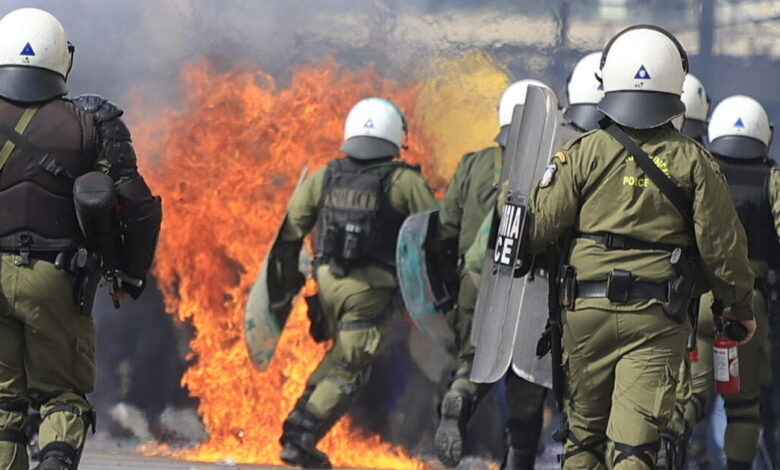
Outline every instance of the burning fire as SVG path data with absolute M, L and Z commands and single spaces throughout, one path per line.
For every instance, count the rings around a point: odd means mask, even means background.
M 280 465 L 278 440 L 283 422 L 326 349 L 310 340 L 304 301 L 296 302 L 269 368 L 261 374 L 252 367 L 243 340 L 243 312 L 247 295 L 280 222 L 300 170 L 306 164 L 312 171 L 338 155 L 344 118 L 355 101 L 370 95 L 390 98 L 406 113 L 410 126 L 404 160 L 423 163 L 423 172 L 440 195 L 449 174 L 428 174 L 436 133 L 422 127 L 418 106 L 422 89 L 430 102 L 441 90 L 420 84 L 399 84 L 380 77 L 373 69 L 346 70 L 330 59 L 294 70 L 289 85 L 281 88 L 272 77 L 247 65 L 228 72 L 216 72 L 207 61 L 186 67 L 183 74 L 184 101 L 180 110 L 169 110 L 133 128 L 143 173 L 156 193 L 163 197 L 165 215 L 154 273 L 164 297 L 166 310 L 193 324 L 196 332 L 190 345 L 194 362 L 181 381 L 200 402 L 199 410 L 211 439 L 191 451 L 174 452 L 175 456 L 194 460 L 213 461 L 226 458 L 245 463 Z M 352 428 L 349 418 L 342 419 L 319 445 L 335 466 L 398 469 L 424 468 L 423 464 L 401 450 Z M 448 127 L 453 134 L 467 130 L 474 118 L 457 114 Z M 458 101 L 440 101 L 440 107 L 456 108 Z M 501 88 L 489 99 L 492 114 Z M 470 129 L 476 141 L 489 135 Z M 478 148 L 468 147 L 449 157 L 456 160 L 463 151 Z
M 197 333 L 191 344 L 195 362 L 181 381 L 200 402 L 199 409 L 211 439 L 185 457 L 209 461 L 227 457 L 246 463 L 280 464 L 278 439 L 283 419 L 292 408 L 308 377 L 326 349 L 310 340 L 304 304 L 299 302 L 292 313 L 268 371 L 257 373 L 249 361 L 242 335 L 242 316 L 247 295 L 282 217 L 299 171 L 305 164 L 316 169 L 338 155 L 344 117 L 356 100 L 373 95 L 389 97 L 410 115 L 414 115 L 418 87 L 398 85 L 378 77 L 372 70 L 346 71 L 330 60 L 296 70 L 288 88 L 279 89 L 271 77 L 249 69 L 223 73 L 214 72 L 206 62 L 188 68 L 184 74 L 186 98 L 182 111 L 169 111 L 156 122 L 136 130 L 139 152 L 161 160 L 143 170 L 154 190 L 164 198 L 165 217 L 154 274 L 163 293 L 167 310 L 194 324 Z M 348 419 L 342 420 L 319 445 L 336 465 L 402 469 L 421 468 L 421 464 L 386 444 L 351 429 Z M 410 161 L 423 161 L 426 151 L 412 120 L 408 147 L 403 156 Z

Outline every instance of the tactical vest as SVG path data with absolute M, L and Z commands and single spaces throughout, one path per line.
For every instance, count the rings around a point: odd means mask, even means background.
M 726 179 L 737 214 L 747 234 L 749 259 L 770 262 L 770 255 L 777 250 L 777 238 L 772 215 L 769 197 L 769 187 L 771 167 L 771 163 L 765 159 L 736 160 L 715 155 L 716 159 Z
M 0 251 L 11 251 L 54 252 L 76 247 L 80 240 L 80 233 L 76 217 L 73 199 L 73 181 L 70 176 L 64 174 L 56 175 L 48 172 L 25 151 L 16 146 L 0 172 Z M 96 161 L 96 130 L 92 115 L 80 110 L 66 99 L 56 99 L 41 105 L 22 134 L 30 143 L 47 152 L 71 175 L 80 175 L 94 168 Z M 0 99 L 0 122 L 11 128 L 15 128 L 26 107 Z M 0 147 L 7 140 L 0 134 Z
M 388 267 L 394 266 L 395 250 L 400 227 L 405 217 L 394 208 L 390 199 L 391 176 L 396 169 L 409 166 L 401 162 L 372 163 L 355 161 L 348 158 L 330 160 L 326 169 L 319 206 L 315 244 L 317 263 L 330 263 L 333 273 L 341 271 L 345 274 L 349 267 L 372 262 Z

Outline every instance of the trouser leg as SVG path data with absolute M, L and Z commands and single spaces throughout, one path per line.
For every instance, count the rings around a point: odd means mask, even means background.
M 680 368 L 685 352 L 685 345 L 690 328 L 687 323 L 679 324 L 668 318 L 659 306 L 653 306 L 641 312 L 619 314 L 616 319 L 617 328 L 620 332 L 620 347 L 625 351 L 618 360 L 615 370 L 615 385 L 612 397 L 612 407 L 607 434 L 613 445 L 612 467 L 617 469 L 642 468 L 654 468 L 657 453 L 660 446 L 660 432 L 666 429 L 674 411 L 675 395 Z
M 47 460 L 66 462 L 68 467 L 76 468 L 85 442 L 88 429 L 94 425 L 94 411 L 85 396 L 94 389 L 95 377 L 95 331 L 91 317 L 81 315 L 74 304 L 72 290 L 74 281 L 71 276 L 55 268 L 53 264 L 41 261 L 33 261 L 31 265 L 16 267 L 15 274 L 18 280 L 14 309 L 16 313 L 25 322 L 25 358 L 28 395 L 33 403 L 40 407 L 42 419 L 39 429 L 39 443 L 41 450 L 41 469 L 47 469 Z M 3 270 L 8 268 L 4 258 Z
M 576 311 L 567 311 L 565 315 L 563 334 L 564 355 L 563 362 L 566 379 L 566 387 L 564 397 L 568 426 L 568 433 L 564 444 L 563 469 L 605 469 L 606 430 L 610 411 L 612 390 L 614 385 L 615 345 L 617 338 L 616 331 L 608 326 L 613 318 L 613 313 L 600 310 L 583 308 Z
M 447 320 L 455 335 L 455 344 L 457 351 L 458 366 L 449 386 L 449 390 L 457 390 L 465 394 L 481 398 L 489 387 L 484 386 L 470 381 L 469 377 L 474 356 L 475 348 L 471 340 L 474 311 L 476 304 L 478 287 L 472 277 L 467 274 L 462 274 L 460 281 L 457 306 L 447 314 Z
M 467 425 L 479 401 L 490 389 L 489 384 L 478 384 L 471 381 L 469 377 L 471 372 L 475 348 L 471 340 L 472 324 L 477 295 L 477 285 L 467 273 L 461 276 L 457 307 L 447 315 L 448 322 L 455 334 L 458 364 L 440 406 L 440 421 L 435 434 L 435 444 L 439 460 L 447 466 L 457 466 L 462 457 Z
M 533 469 L 538 447 L 543 422 L 544 402 L 546 395 L 546 389 L 519 377 L 510 371 L 507 377 L 507 385 L 506 396 L 509 409 L 509 418 L 507 424 L 507 433 L 508 451 L 502 466 L 502 470 L 518 470 Z
M 742 464 L 750 464 L 755 457 L 760 430 L 760 416 L 759 411 L 761 386 L 769 382 L 770 376 L 769 350 L 768 343 L 768 322 L 763 295 L 758 291 L 754 289 L 753 305 L 757 326 L 753 339 L 748 343 L 738 347 L 738 356 L 740 367 L 740 392 L 734 395 L 724 396 L 724 403 L 727 419 L 727 425 L 725 439 L 725 450 L 730 467 L 736 467 Z
M 25 383 L 24 368 L 23 324 L 4 313 L 0 313 L 0 360 L 0 470 L 28 470 L 28 457 L 26 449 L 26 437 L 24 430 L 27 419 L 28 403 L 24 396 Z M 0 303 L 4 303 L 5 299 L 0 299 Z
M 307 390 L 285 422 L 281 442 L 284 446 L 281 457 L 289 464 L 307 467 L 329 467 L 327 456 L 315 449 L 316 444 L 344 413 L 354 397 L 367 381 L 371 366 L 381 351 L 386 339 L 390 320 L 388 309 L 393 292 L 382 288 L 358 292 L 349 296 L 343 306 L 344 310 L 335 329 L 334 344 L 308 382 Z

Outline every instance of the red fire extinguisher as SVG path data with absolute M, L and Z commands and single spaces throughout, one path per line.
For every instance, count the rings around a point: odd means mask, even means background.
M 716 392 L 722 395 L 732 395 L 740 392 L 739 364 L 737 350 L 738 343 L 727 337 L 725 333 L 720 333 L 714 340 L 713 344 L 714 360 L 713 364 Z

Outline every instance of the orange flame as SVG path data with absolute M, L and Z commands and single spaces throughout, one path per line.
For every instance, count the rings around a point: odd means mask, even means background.
M 280 88 L 270 76 L 247 65 L 230 72 L 218 73 L 206 61 L 184 69 L 185 99 L 181 110 L 169 110 L 135 128 L 137 148 L 146 163 L 142 169 L 154 191 L 163 197 L 165 215 L 154 273 L 163 294 L 166 310 L 193 324 L 197 332 L 190 345 L 195 362 L 181 381 L 200 402 L 199 409 L 210 438 L 196 449 L 176 455 L 184 458 L 207 461 L 229 458 L 243 463 L 280 464 L 278 439 L 283 421 L 303 389 L 306 379 L 326 349 L 310 340 L 304 302 L 297 303 L 285 329 L 269 369 L 259 374 L 251 365 L 243 342 L 243 312 L 248 292 L 282 218 L 299 171 L 305 164 L 314 170 L 338 155 L 344 117 L 356 100 L 373 95 L 390 98 L 408 115 L 411 128 L 404 159 L 414 162 L 424 161 L 429 152 L 414 121 L 419 86 L 398 84 L 380 77 L 371 69 L 352 71 L 341 68 L 332 59 L 295 69 L 287 88 Z M 348 419 L 342 419 L 319 445 L 336 466 L 409 469 L 423 468 L 423 464 L 378 439 L 352 429 Z M 443 187 L 442 181 L 434 181 L 434 186 Z

